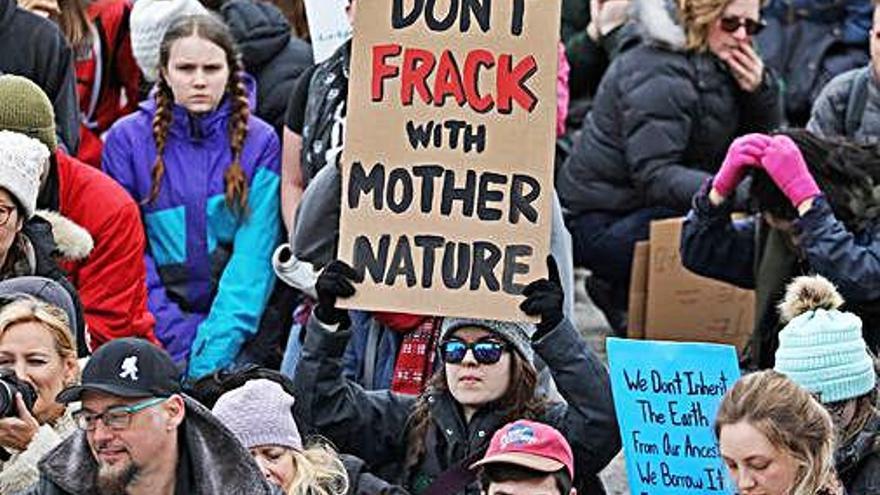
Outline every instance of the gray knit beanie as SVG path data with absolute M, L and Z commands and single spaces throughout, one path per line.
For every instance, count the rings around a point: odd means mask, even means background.
M 208 10 L 197 0 L 139 0 L 135 3 L 130 16 L 130 33 L 132 49 L 135 60 L 148 82 L 154 82 L 158 79 L 159 69 L 159 51 L 161 42 L 169 26 L 177 19 L 187 15 L 208 14 Z
M 245 448 L 272 445 L 287 447 L 300 452 L 303 448 L 302 441 L 291 408 L 294 403 L 294 398 L 285 392 L 281 385 L 276 382 L 265 379 L 257 379 L 246 382 L 243 386 L 223 394 L 217 401 L 212 411 L 215 417 L 235 435 Z
M 536 329 L 534 325 L 522 322 L 515 322 L 467 318 L 444 318 L 441 327 L 441 342 L 447 338 L 456 331 L 463 328 L 474 327 L 485 329 L 497 335 L 511 344 L 514 348 L 525 360 L 534 365 L 534 353 L 531 343 L 531 336 L 535 333 Z

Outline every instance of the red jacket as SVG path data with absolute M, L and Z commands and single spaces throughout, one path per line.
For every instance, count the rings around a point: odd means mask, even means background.
M 124 189 L 100 171 L 69 156 L 59 149 L 56 153 L 59 184 L 59 212 L 89 232 L 95 244 L 87 258 L 81 261 L 68 261 L 61 262 L 80 296 L 88 329 L 89 347 L 93 350 L 110 339 L 122 337 L 143 337 L 158 345 L 154 332 L 154 319 L 147 306 L 146 270 L 143 258 L 146 244 L 138 207 Z
M 119 118 L 135 110 L 139 102 L 140 71 L 134 59 L 131 46 L 129 20 L 132 7 L 130 0 L 95 0 L 88 6 L 88 16 L 94 27 L 92 44 L 77 50 L 75 65 L 77 83 L 77 90 L 82 118 L 80 130 L 81 143 L 77 157 L 88 164 L 99 167 L 102 147 L 101 135 Z

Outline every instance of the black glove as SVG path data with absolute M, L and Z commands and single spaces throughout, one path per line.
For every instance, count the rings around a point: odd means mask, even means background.
M 331 325 L 348 322 L 346 326 L 350 325 L 347 310 L 336 309 L 336 302 L 339 297 L 347 298 L 353 296 L 356 291 L 352 282 L 362 282 L 363 278 L 350 266 L 344 262 L 338 260 L 334 260 L 326 266 L 318 278 L 315 286 L 318 299 L 318 304 L 314 310 L 314 314 L 320 322 Z
M 561 285 L 557 265 L 554 258 L 548 255 L 547 260 L 548 275 L 549 279 L 542 279 L 534 281 L 525 287 L 522 294 L 527 297 L 519 306 L 524 313 L 530 316 L 540 316 L 540 321 L 537 325 L 538 333 L 532 338 L 536 340 L 557 326 L 563 319 L 564 292 Z

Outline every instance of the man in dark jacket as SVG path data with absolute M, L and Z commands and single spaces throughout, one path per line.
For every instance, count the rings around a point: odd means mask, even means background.
M 766 62 L 783 80 L 785 113 L 790 126 L 803 126 L 809 117 L 812 104 L 824 86 L 835 76 L 851 69 L 865 65 L 868 60 L 868 33 L 871 26 L 872 0 L 769 0 L 762 12 L 768 26 L 755 40 Z
M 828 137 L 841 136 L 862 143 L 880 143 L 880 65 L 880 7 L 875 5 L 872 22 L 873 26 L 870 32 L 870 46 L 871 60 L 869 64 L 843 73 L 833 78 L 822 90 L 813 105 L 807 129 L 815 134 Z
M 75 154 L 78 148 L 80 117 L 77 101 L 72 52 L 61 32 L 55 24 L 34 14 L 18 8 L 16 0 L 0 0 L 0 73 L 21 75 L 33 81 L 46 92 L 54 106 L 59 140 L 70 154 Z
M 625 51 L 615 59 L 603 80 L 574 151 L 558 173 L 556 188 L 568 214 L 567 225 L 572 233 L 575 263 L 591 269 L 595 278 L 609 287 L 602 298 L 591 290 L 594 301 L 601 305 L 616 331 L 626 326 L 620 313 L 626 308 L 634 242 L 647 238 L 651 220 L 684 214 L 700 185 L 719 166 L 730 142 L 740 133 L 769 130 L 778 124 L 781 116 L 776 80 L 767 72 L 751 44 L 751 33 L 761 29 L 757 2 L 731 2 L 719 15 L 733 21 L 723 27 L 719 17 L 700 40 L 699 24 L 693 18 L 681 24 L 673 1 L 634 0 L 633 20 L 642 32 L 641 44 Z
M 227 0 L 219 7 L 219 12 L 229 27 L 241 51 L 245 70 L 257 79 L 257 115 L 274 127 L 281 139 L 288 97 L 293 91 L 295 83 L 304 70 L 313 64 L 312 48 L 304 41 L 292 35 L 291 27 L 281 11 L 274 5 L 267 2 L 251 0 Z
M 66 388 L 56 399 L 63 403 L 82 401 L 82 408 L 73 414 L 79 430 L 52 451 L 39 463 L 41 479 L 26 495 L 59 495 L 89 493 L 108 494 L 126 493 L 133 494 L 173 493 L 177 495 L 211 495 L 225 493 L 272 495 L 281 492 L 268 484 L 251 456 L 221 424 L 201 405 L 180 393 L 177 378 L 179 373 L 168 354 L 144 340 L 128 338 L 114 340 L 99 349 L 84 368 L 82 385 Z

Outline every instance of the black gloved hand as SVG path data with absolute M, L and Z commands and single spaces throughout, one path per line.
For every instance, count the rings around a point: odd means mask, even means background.
M 522 294 L 527 297 L 519 306 L 524 313 L 530 316 L 540 316 L 540 321 L 537 325 L 538 331 L 532 340 L 536 340 L 557 326 L 563 319 L 564 292 L 561 285 L 557 265 L 554 258 L 548 255 L 547 260 L 548 275 L 549 279 L 542 279 L 534 281 L 525 287 Z
M 326 266 L 318 278 L 315 286 L 318 299 L 318 304 L 314 310 L 314 314 L 320 322 L 331 325 L 348 322 L 348 311 L 336 308 L 336 302 L 339 297 L 347 298 L 353 296 L 356 291 L 352 282 L 362 282 L 363 278 L 350 266 L 341 260 L 334 260 Z

